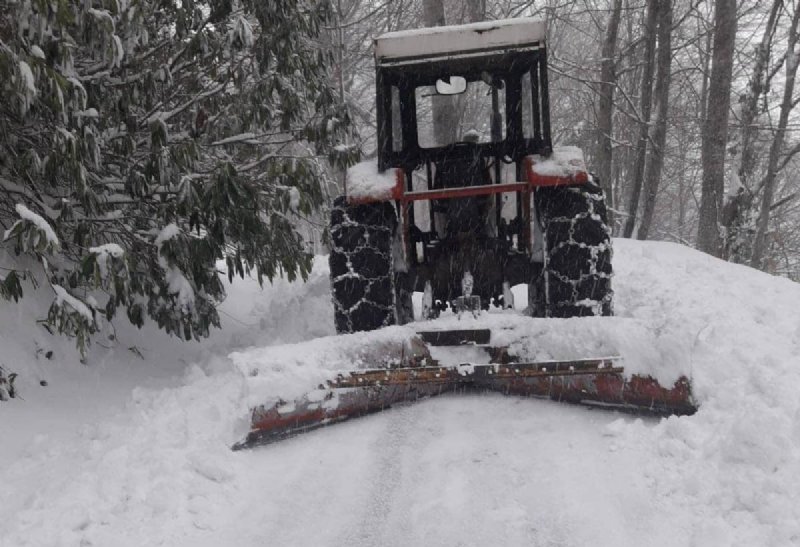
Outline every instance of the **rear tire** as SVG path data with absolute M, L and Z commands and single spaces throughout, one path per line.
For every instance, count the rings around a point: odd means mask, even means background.
M 604 193 L 594 179 L 581 186 L 545 188 L 538 190 L 540 194 L 539 206 L 545 232 L 546 254 L 545 276 L 548 316 L 560 318 L 587 316 L 613 316 L 612 266 L 611 262 L 613 254 Z
M 392 250 L 393 238 L 397 223 L 395 212 L 391 203 L 383 202 L 353 205 L 347 203 L 346 197 L 339 197 L 334 200 L 330 223 L 331 249 L 329 258 L 335 327 L 338 334 L 374 330 L 395 323 L 395 306 Z

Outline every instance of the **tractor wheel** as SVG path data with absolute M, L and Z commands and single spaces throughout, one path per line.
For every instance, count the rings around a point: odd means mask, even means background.
M 395 312 L 392 246 L 394 232 L 397 222 L 393 206 L 387 202 L 352 205 L 348 204 L 345 197 L 339 197 L 334 200 L 330 223 L 331 250 L 329 258 L 335 325 L 337 333 L 347 333 L 372 330 L 395 323 Z
M 607 224 L 607 212 L 604 193 L 595 179 L 586 184 L 581 186 L 546 188 L 540 190 L 539 208 L 545 231 L 546 255 L 545 275 L 548 316 L 561 318 L 587 316 L 613 316 L 611 279 L 612 275 L 612 256 L 611 231 Z

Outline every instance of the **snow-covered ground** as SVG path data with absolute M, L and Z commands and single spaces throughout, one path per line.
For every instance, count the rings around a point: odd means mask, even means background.
M 653 373 L 664 383 L 683 373 L 691 377 L 700 409 L 695 416 L 657 420 L 498 395 L 442 396 L 250 451 L 232 452 L 228 447 L 247 432 L 248 403 L 267 397 L 288 396 L 334 371 L 363 343 L 404 335 L 405 329 L 347 339 L 331 337 L 332 317 L 325 260 L 318 260 L 309 284 L 279 282 L 261 291 L 253 280 L 235 283 L 222 310 L 224 329 L 202 343 L 182 343 L 121 325 L 114 340 L 95 342 L 87 364 L 80 364 L 70 343 L 33 331 L 34 303 L 0 304 L 0 365 L 20 373 L 21 398 L 0 405 L 0 546 L 430 545 L 661 546 L 753 545 L 788 546 L 800 543 L 800 285 L 715 259 L 679 245 L 616 240 L 615 319 L 525 320 L 499 313 L 485 319 L 521 353 L 536 359 L 621 354 L 626 370 Z M 257 367 L 257 379 L 241 373 Z M 457 320 L 443 317 L 438 326 Z

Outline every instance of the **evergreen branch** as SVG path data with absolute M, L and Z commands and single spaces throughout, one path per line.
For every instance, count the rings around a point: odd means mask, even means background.
M 196 95 L 181 105 L 168 112 L 156 112 L 139 125 L 146 123 L 148 124 L 154 121 L 159 120 L 166 122 L 175 116 L 183 112 L 195 104 L 201 101 L 212 97 L 225 90 L 229 81 L 226 78 L 226 81 L 207 91 Z
M 0 177 L 0 186 L 6 192 L 22 196 L 39 206 L 39 207 L 50 219 L 56 219 L 59 217 L 59 213 L 47 205 L 27 188 L 21 186 L 1 176 Z

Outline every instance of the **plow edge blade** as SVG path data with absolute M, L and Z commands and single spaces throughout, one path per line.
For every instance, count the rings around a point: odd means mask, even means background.
M 622 367 L 616 365 L 612 359 L 590 359 L 584 360 L 537 363 L 489 364 L 361 370 L 342 375 L 293 402 L 280 401 L 270 406 L 259 406 L 252 410 L 251 430 L 245 439 L 233 446 L 234 450 L 268 444 L 325 426 L 384 410 L 396 404 L 456 391 L 495 391 L 510 395 L 547 398 L 557 401 L 593 405 L 633 412 L 660 415 L 689 415 L 696 411 L 688 379 L 682 377 L 670 388 L 662 387 L 654 378 L 635 375 L 626 379 Z

